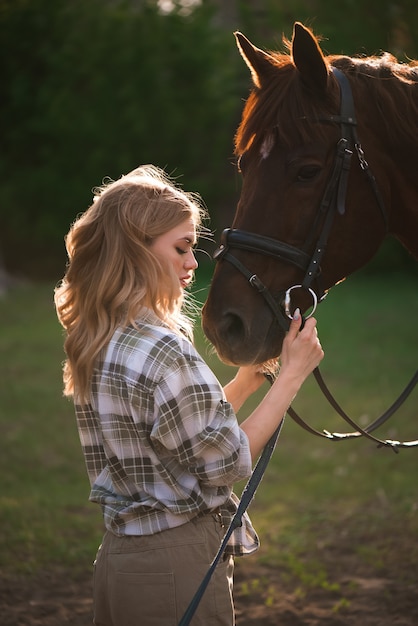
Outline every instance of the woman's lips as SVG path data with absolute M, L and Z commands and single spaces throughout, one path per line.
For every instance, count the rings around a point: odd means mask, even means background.
M 181 279 L 180 277 L 180 282 L 183 288 L 185 288 L 189 285 L 191 281 L 191 277 L 182 277 Z

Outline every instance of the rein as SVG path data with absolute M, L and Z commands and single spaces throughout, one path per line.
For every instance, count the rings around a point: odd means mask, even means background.
M 242 517 L 248 507 L 253 499 L 257 488 L 261 481 L 273 453 L 284 422 L 284 417 L 264 448 L 244 489 L 236 512 L 229 526 L 216 555 L 213 560 L 206 574 L 179 623 L 178 626 L 189 626 L 191 620 L 210 581 L 210 580 L 234 530 L 242 525 Z M 266 377 L 272 385 L 273 379 L 267 373 Z
M 321 262 L 328 240 L 335 215 L 345 213 L 346 196 L 352 156 L 356 153 L 361 169 L 366 173 L 387 229 L 388 216 L 374 176 L 367 162 L 357 134 L 357 124 L 352 93 L 350 84 L 344 73 L 333 67 L 332 72 L 339 84 L 341 97 L 340 114 L 320 119 L 317 121 L 339 123 L 341 128 L 341 137 L 337 144 L 333 169 L 325 190 L 314 224 L 312 234 L 300 249 L 278 240 L 238 229 L 226 229 L 222 232 L 220 247 L 213 253 L 216 261 L 226 260 L 234 266 L 263 297 L 282 329 L 287 333 L 292 315 L 290 310 L 291 292 L 296 289 L 302 289 L 308 292 L 312 299 L 312 309 L 307 317 L 312 316 L 319 302 L 325 298 L 326 294 L 321 284 Z M 378 444 L 378 447 L 389 447 L 397 453 L 399 448 L 418 446 L 418 440 L 405 442 L 380 439 L 371 434 L 396 412 L 413 390 L 418 381 L 418 370 L 395 402 L 378 418 L 366 427 L 362 428 L 344 412 L 328 388 L 318 367 L 313 373 L 317 383 L 328 402 L 334 409 L 355 431 L 348 433 L 331 433 L 326 430 L 318 431 L 309 426 L 290 406 L 287 413 L 301 426 L 313 434 L 335 441 L 339 441 L 363 436 Z M 274 296 L 256 274 L 247 269 L 239 259 L 231 253 L 231 249 L 245 250 L 254 253 L 266 255 L 293 264 L 305 273 L 301 284 L 294 285 Z M 314 242 L 315 226 L 322 220 L 322 228 L 311 255 L 308 251 Z M 315 280 L 317 292 L 312 286 Z

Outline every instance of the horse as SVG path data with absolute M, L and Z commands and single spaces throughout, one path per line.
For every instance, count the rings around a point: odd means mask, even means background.
M 418 61 L 400 62 L 389 53 L 363 57 L 323 54 L 318 37 L 300 22 L 295 22 L 291 41 L 283 37 L 284 52 L 264 51 L 254 45 L 240 32 L 235 33 L 237 46 L 251 73 L 253 84 L 235 136 L 235 153 L 242 178 L 242 189 L 231 228 L 223 232 L 220 246 L 214 256 L 218 260 L 202 313 L 202 328 L 223 362 L 235 365 L 263 363 L 280 355 L 282 342 L 296 306 L 308 317 L 332 287 L 368 263 L 375 255 L 386 236 L 396 237 L 414 258 L 418 255 Z

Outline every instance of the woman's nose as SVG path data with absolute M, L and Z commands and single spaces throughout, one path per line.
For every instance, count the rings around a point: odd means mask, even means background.
M 190 251 L 185 262 L 185 266 L 187 269 L 191 269 L 193 270 L 197 268 L 198 267 L 198 263 L 196 259 L 195 255 L 193 251 Z

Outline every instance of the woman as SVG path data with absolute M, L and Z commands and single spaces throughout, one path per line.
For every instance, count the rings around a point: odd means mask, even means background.
M 300 315 L 296 315 L 284 342 L 278 378 L 254 412 L 239 427 L 235 414 L 243 403 L 265 380 L 255 367 L 242 367 L 224 390 L 192 345 L 192 324 L 185 311 L 185 289 L 191 284 L 197 266 L 194 251 L 205 214 L 197 199 L 179 189 L 161 170 L 146 165 L 96 190 L 93 204 L 72 226 L 66 239 L 69 262 L 64 279 L 54 294 L 58 316 L 66 331 L 64 376 L 65 394 L 73 397 L 81 443 L 91 486 L 90 499 L 102 506 L 106 532 L 95 563 L 94 582 L 94 623 L 101 626 L 175 626 L 182 616 L 216 552 L 226 528 L 236 510 L 237 499 L 232 490 L 234 483 L 249 476 L 253 464 L 276 428 L 301 385 L 323 356 L 312 317 L 300 333 Z M 258 539 L 248 517 L 244 515 L 242 527 L 234 531 L 223 561 L 219 564 L 192 622 L 193 626 L 231 626 L 234 622 L 232 595 L 233 555 L 249 554 L 258 548 Z

